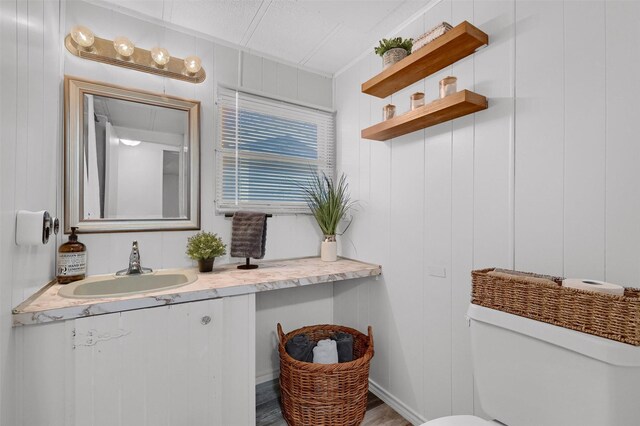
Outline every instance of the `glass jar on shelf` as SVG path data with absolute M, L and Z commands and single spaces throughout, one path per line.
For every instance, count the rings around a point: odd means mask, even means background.
M 389 104 L 383 107 L 383 120 L 388 120 L 394 117 L 395 115 L 396 110 L 396 106 L 392 104 Z
M 425 105 L 425 97 L 424 93 L 420 92 L 417 92 L 411 95 L 411 109 L 412 111 Z
M 448 76 L 441 80 L 439 84 L 440 90 L 440 99 L 444 98 L 457 92 L 457 78 L 452 76 Z

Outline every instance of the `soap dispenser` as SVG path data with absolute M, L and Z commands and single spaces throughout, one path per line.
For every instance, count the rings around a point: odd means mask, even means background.
M 61 245 L 58 250 L 57 261 L 57 280 L 59 284 L 65 284 L 84 279 L 86 275 L 86 247 L 83 243 L 79 242 L 76 233 L 77 227 L 72 227 L 68 242 Z

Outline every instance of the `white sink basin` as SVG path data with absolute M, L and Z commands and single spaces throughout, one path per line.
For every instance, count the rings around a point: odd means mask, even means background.
M 116 276 L 114 274 L 94 276 L 61 287 L 58 294 L 61 296 L 69 298 L 102 298 L 117 297 L 157 291 L 184 286 L 196 281 L 197 276 L 193 271 L 179 270 L 165 270 L 142 275 Z

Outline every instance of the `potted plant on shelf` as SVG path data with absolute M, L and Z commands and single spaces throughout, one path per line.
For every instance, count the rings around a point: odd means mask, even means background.
M 383 69 L 385 69 L 406 57 L 411 51 L 413 43 L 413 39 L 403 39 L 400 37 L 390 39 L 383 39 L 379 41 L 379 46 L 374 48 L 375 53 L 382 57 L 383 61 Z
M 307 185 L 302 187 L 306 201 L 324 236 L 321 246 L 321 257 L 323 261 L 333 261 L 337 260 L 337 244 L 336 237 L 338 224 L 346 215 L 349 210 L 356 202 L 351 201 L 346 180 L 346 176 L 342 174 L 337 182 L 323 173 L 322 175 L 316 175 L 309 181 Z
M 203 231 L 194 235 L 188 239 L 187 249 L 186 254 L 192 259 L 198 261 L 199 271 L 202 272 L 208 272 L 212 271 L 213 265 L 215 258 L 226 254 L 226 246 L 222 241 L 222 239 L 215 234 Z

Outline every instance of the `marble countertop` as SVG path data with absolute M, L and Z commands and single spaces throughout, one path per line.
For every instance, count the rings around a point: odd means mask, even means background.
M 57 294 L 62 286 L 54 281 L 48 284 L 13 310 L 13 325 L 18 326 L 51 322 L 152 307 L 268 291 L 380 275 L 382 266 L 343 258 L 339 258 L 336 262 L 324 262 L 318 257 L 254 262 L 260 265 L 259 269 L 247 270 L 236 269 L 237 264 L 222 265 L 214 268 L 212 273 L 198 273 L 198 279 L 194 282 L 181 287 L 117 297 L 84 299 L 65 298 Z

